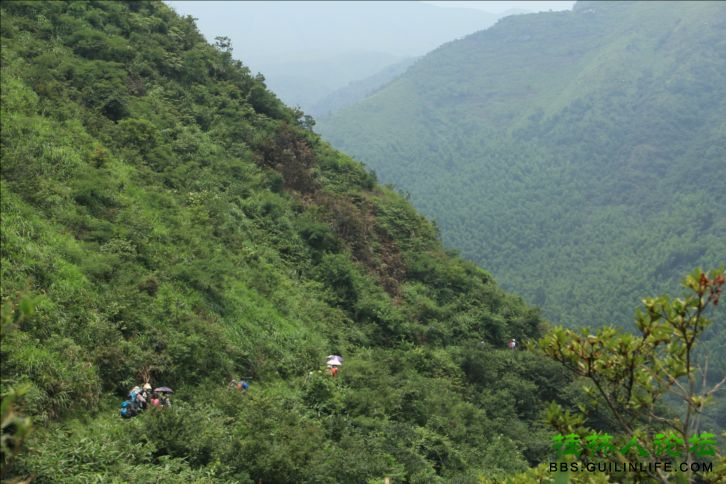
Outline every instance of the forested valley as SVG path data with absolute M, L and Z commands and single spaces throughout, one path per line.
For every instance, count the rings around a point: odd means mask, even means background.
M 541 308 L 548 320 L 570 326 L 612 324 L 627 326 L 643 294 L 677 291 L 682 276 L 696 266 L 711 267 L 726 263 L 726 83 L 726 4 L 722 2 L 579 2 L 569 11 L 509 16 L 490 28 L 446 44 L 422 58 L 397 79 L 360 102 L 319 120 L 316 128 L 336 147 L 360 160 L 375 171 L 381 180 L 410 195 L 411 203 L 438 223 L 444 242 L 491 272 L 500 284 Z
M 333 148 L 314 131 L 315 121 L 299 109 L 287 107 L 233 53 L 234 46 L 224 36 L 207 43 L 191 17 L 181 17 L 162 2 L 9 2 L 0 3 L 2 90 L 0 164 L 2 479 L 8 482 L 378 483 L 384 481 L 418 483 L 551 482 L 548 463 L 562 460 L 553 444 L 559 437 L 611 433 L 621 440 L 636 439 L 658 458 L 654 435 L 669 428 L 685 439 L 700 438 L 706 443 L 708 472 L 680 472 L 680 479 L 717 482 L 726 469 L 720 447 L 699 431 L 719 432 L 719 414 L 708 414 L 699 428 L 695 419 L 714 398 L 714 376 L 696 375 L 695 342 L 719 329 L 718 299 L 725 279 L 720 271 L 690 273 L 682 299 L 647 299 L 631 333 L 607 327 L 582 333 L 549 326 L 536 307 L 499 287 L 490 273 L 443 246 L 437 226 L 360 162 Z M 122 419 L 119 406 L 143 383 L 171 396 L 171 403 Z M 569 480 L 585 482 L 662 479 L 662 474 L 647 470 L 624 475 L 617 472 L 571 475 Z M 704 389 L 687 393 L 683 413 L 664 398 L 682 381 L 704 383 Z M 329 372 L 325 360 L 342 354 L 342 365 Z M 617 455 L 623 461 L 643 459 L 626 448 Z M 703 187 L 720 183 L 714 175 L 699 179 Z M 720 224 L 717 203 L 711 225 Z M 687 448 L 688 461 L 701 456 Z M 647 290 L 631 297 L 655 296 Z

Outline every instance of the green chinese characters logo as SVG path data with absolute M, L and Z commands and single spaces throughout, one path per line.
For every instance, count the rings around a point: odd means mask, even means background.
M 706 432 L 689 437 L 687 447 L 682 437 L 672 432 L 667 434 L 661 433 L 655 435 L 653 441 L 653 448 L 651 452 L 638 442 L 637 438 L 633 437 L 620 447 L 616 446 L 611 435 L 607 434 L 592 434 L 582 439 L 579 435 L 572 433 L 565 435 L 559 434 L 552 437 L 553 443 L 552 447 L 558 458 L 563 458 L 569 455 L 579 457 L 586 453 L 592 456 L 606 457 L 618 453 L 626 456 L 632 449 L 641 457 L 662 457 L 673 458 L 684 457 L 688 451 L 697 458 L 711 457 L 716 455 L 717 443 L 714 434 Z

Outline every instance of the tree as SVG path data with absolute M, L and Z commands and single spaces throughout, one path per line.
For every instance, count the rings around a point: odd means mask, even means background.
M 220 52 L 227 53 L 227 52 L 231 53 L 233 49 L 232 48 L 231 38 L 224 36 L 216 36 L 215 39 L 215 46 Z
M 671 298 L 664 296 L 643 300 L 645 309 L 636 312 L 636 326 L 639 334 L 621 332 L 612 327 L 604 327 L 593 335 L 586 328 L 578 332 L 560 327 L 554 329 L 539 341 L 538 347 L 543 354 L 561 363 L 575 374 L 587 380 L 585 391 L 594 397 L 594 401 L 603 402 L 614 419 L 615 425 L 625 438 L 642 447 L 651 460 L 669 456 L 664 451 L 664 431 L 671 432 L 671 446 L 683 451 L 688 465 L 686 476 L 691 483 L 694 477 L 691 468 L 695 454 L 699 454 L 697 444 L 705 438 L 715 445 L 714 434 L 701 433 L 700 418 L 706 405 L 718 391 L 726 379 L 710 385 L 707 356 L 700 365 L 695 358 L 696 344 L 711 322 L 706 315 L 717 307 L 724 282 L 722 270 L 708 274 L 698 269 L 686 278 L 684 285 L 691 293 L 684 298 Z M 563 433 L 583 432 L 582 419 L 562 412 L 562 408 L 552 408 L 549 421 Z M 632 462 L 638 458 L 633 453 L 614 450 L 620 462 Z M 671 396 L 681 403 L 679 411 L 673 412 L 665 404 Z M 669 480 L 662 470 L 655 470 L 652 476 L 664 483 Z

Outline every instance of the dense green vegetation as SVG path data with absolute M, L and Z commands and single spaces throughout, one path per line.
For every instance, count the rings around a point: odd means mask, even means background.
M 284 105 L 232 55 L 225 39 L 207 45 L 190 18 L 181 18 L 160 2 L 2 2 L 2 30 L 2 232 L 2 414 L 26 432 L 21 415 L 33 418 L 21 452 L 3 432 L 3 478 L 32 476 L 38 482 L 365 482 L 388 475 L 410 482 L 469 482 L 522 470 L 549 457 L 549 435 L 541 416 L 549 402 L 570 403 L 569 377 L 559 364 L 529 352 L 504 350 L 507 338 L 533 339 L 541 334 L 539 313 L 498 288 L 487 272 L 444 251 L 435 228 L 397 194 L 380 186 L 360 164 L 335 151 L 310 130 L 310 119 Z M 173 409 L 121 420 L 117 405 L 144 376 L 176 390 Z M 345 366 L 336 380 L 318 371 L 330 352 L 345 355 Z M 230 377 L 252 377 L 250 392 L 245 396 L 225 388 Z
M 642 295 L 676 291 L 681 276 L 697 266 L 714 267 L 726 262 L 726 130 L 726 4 L 716 2 L 579 2 L 572 11 L 507 17 L 489 29 L 445 45 L 421 59 L 401 77 L 363 101 L 318 122 L 317 127 L 333 145 L 371 166 L 384 181 L 410 193 L 412 202 L 439 225 L 444 241 L 491 271 L 499 282 L 542 308 L 547 319 L 570 325 L 614 323 L 627 324 Z

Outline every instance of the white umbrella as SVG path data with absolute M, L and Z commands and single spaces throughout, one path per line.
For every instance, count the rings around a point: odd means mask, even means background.
M 336 366 L 341 366 L 342 364 L 342 357 L 335 355 L 330 355 L 328 360 L 325 365 Z

